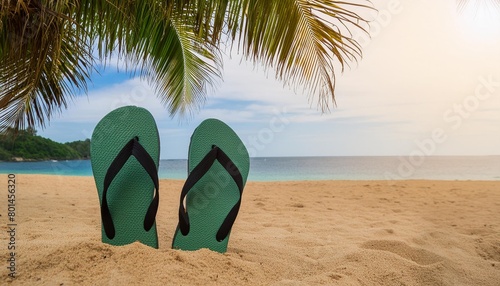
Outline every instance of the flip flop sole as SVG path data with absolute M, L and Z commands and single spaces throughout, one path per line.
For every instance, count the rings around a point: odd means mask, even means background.
M 190 231 L 185 237 L 178 227 L 174 236 L 172 247 L 176 249 L 189 250 L 195 250 L 206 248 L 223 253 L 228 249 L 229 233 L 223 241 L 217 241 L 216 234 L 227 215 L 240 198 L 240 194 L 238 188 L 230 174 L 219 162 L 215 161 L 208 171 L 194 186 L 186 195 L 186 209 L 189 215 Z M 191 138 L 189 150 L 188 168 L 189 174 L 215 145 L 225 152 L 240 171 L 244 185 L 248 176 L 249 168 L 249 155 L 243 143 L 233 130 L 220 120 L 212 119 L 207 119 L 196 128 Z
M 113 180 L 107 192 L 107 201 L 114 225 L 116 234 L 114 238 L 109 238 L 106 234 L 102 224 L 102 242 L 114 245 L 125 245 L 137 241 L 158 249 L 158 242 L 156 226 L 156 221 L 148 232 L 144 228 L 144 217 L 153 198 L 155 188 L 151 178 L 135 157 L 131 156 Z M 157 127 L 153 117 L 146 109 L 133 106 L 127 106 L 116 109 L 105 116 L 97 125 L 94 130 L 91 141 L 91 163 L 100 203 L 102 206 L 104 178 L 109 167 L 119 152 L 132 138 L 137 137 L 140 143 L 151 157 L 157 168 L 159 163 L 159 137 Z

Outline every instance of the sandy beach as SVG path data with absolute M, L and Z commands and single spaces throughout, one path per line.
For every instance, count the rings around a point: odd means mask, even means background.
M 16 279 L 9 278 L 9 233 L 7 209 L 7 175 L 1 175 L 0 206 L 2 237 L 0 248 L 1 261 L 0 284 L 21 285 L 498 285 L 500 278 L 500 182 L 464 181 L 310 181 L 284 182 L 251 182 L 246 185 L 241 210 L 232 232 L 227 253 L 221 254 L 205 250 L 189 252 L 170 249 L 177 220 L 178 199 L 183 181 L 162 180 L 160 184 L 161 198 L 157 219 L 160 246 L 158 250 L 138 243 L 120 247 L 103 244 L 100 240 L 100 217 L 97 193 L 92 177 L 72 177 L 33 175 L 16 175 L 16 184 L 15 248 L 16 256 Z

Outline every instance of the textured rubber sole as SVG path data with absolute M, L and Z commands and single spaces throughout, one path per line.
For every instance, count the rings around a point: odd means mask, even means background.
M 205 248 L 222 253 L 226 252 L 229 239 L 229 235 L 222 241 L 217 241 L 216 234 L 227 215 L 240 198 L 240 194 L 237 186 L 227 171 L 216 161 L 205 176 L 198 181 L 186 196 L 186 209 L 189 215 L 190 231 L 185 237 L 177 226 L 172 245 L 173 249 L 194 250 Z M 243 143 L 233 130 L 219 119 L 207 119 L 196 128 L 191 138 L 191 142 L 189 147 L 188 168 L 189 174 L 211 149 L 214 144 L 227 154 L 240 171 L 245 185 L 248 176 L 249 168 L 249 155 Z
M 108 238 L 101 223 L 102 235 L 102 242 L 114 245 L 126 245 L 137 241 L 158 249 L 156 221 L 148 232 L 143 225 L 145 215 L 154 195 L 155 190 L 154 185 L 149 175 L 132 155 L 112 182 L 108 190 L 107 199 L 109 208 L 115 228 L 116 236 L 112 239 Z M 110 165 L 118 153 L 128 141 L 135 137 L 139 137 L 139 142 L 146 150 L 158 168 L 160 151 L 159 137 L 157 127 L 153 116 L 145 109 L 133 106 L 127 106 L 116 109 L 108 114 L 97 124 L 92 135 L 91 144 L 91 159 L 92 169 L 98 193 L 100 205 L 102 202 L 103 186 L 106 173 Z

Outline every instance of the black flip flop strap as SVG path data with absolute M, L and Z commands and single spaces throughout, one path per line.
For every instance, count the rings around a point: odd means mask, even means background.
M 183 235 L 188 235 L 190 227 L 188 214 L 184 206 L 184 200 L 187 194 L 200 179 L 208 172 L 216 159 L 220 163 L 231 176 L 238 188 L 240 195 L 239 199 L 230 211 L 223 222 L 218 231 L 216 237 L 217 241 L 221 241 L 225 239 L 229 233 L 236 218 L 241 204 L 241 200 L 243 189 L 243 180 L 240 172 L 236 165 L 232 161 L 219 147 L 214 146 L 194 169 L 190 173 L 184 185 L 181 193 L 179 211 L 179 227 Z
M 115 230 L 114 225 L 107 201 L 107 191 L 113 180 L 123 167 L 128 160 L 130 156 L 134 156 L 137 160 L 147 172 L 152 180 L 156 190 L 155 194 L 145 216 L 144 223 L 144 230 L 149 231 L 154 223 L 159 203 L 159 186 L 157 168 L 155 162 L 144 148 L 138 141 L 137 136 L 128 142 L 117 155 L 107 170 L 104 181 L 104 186 L 101 210 L 101 215 L 105 232 L 108 238 L 113 239 L 115 235 Z

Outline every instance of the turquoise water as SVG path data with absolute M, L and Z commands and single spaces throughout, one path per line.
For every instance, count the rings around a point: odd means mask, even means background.
M 439 156 L 415 158 L 388 156 L 390 157 L 290 157 L 252 158 L 249 180 L 256 181 L 326 180 L 362 180 L 415 179 L 454 180 L 500 180 L 500 156 Z M 0 173 L 29 174 L 43 174 L 77 176 L 92 176 L 91 165 L 89 160 L 68 161 L 18 162 L 0 162 Z M 187 160 L 160 160 L 159 177 L 163 179 L 187 179 Z

